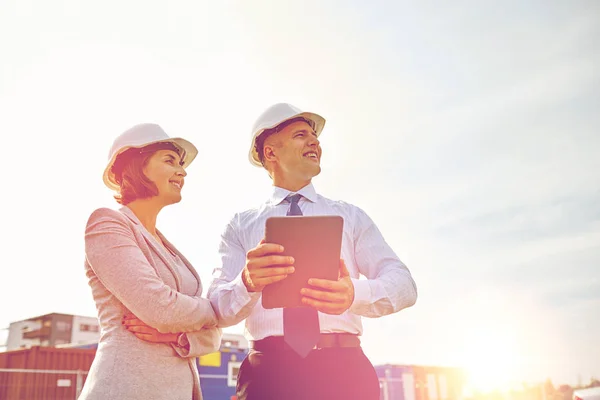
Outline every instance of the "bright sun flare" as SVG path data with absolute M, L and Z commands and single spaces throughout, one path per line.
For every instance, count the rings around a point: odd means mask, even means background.
M 466 344 L 467 348 L 464 355 L 463 363 L 466 369 L 467 375 L 467 385 L 469 389 L 486 392 L 497 389 L 502 390 L 509 389 L 514 383 L 514 369 L 518 362 L 516 349 L 514 335 L 505 329 L 490 329 L 484 328 L 476 331 L 469 335 L 469 339 Z

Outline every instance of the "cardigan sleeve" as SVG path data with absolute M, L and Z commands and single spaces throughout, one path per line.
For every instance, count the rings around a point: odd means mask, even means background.
M 137 243 L 127 218 L 118 211 L 102 208 L 93 212 L 88 221 L 85 234 L 85 250 L 87 262 L 102 284 L 121 302 L 142 321 L 162 333 L 192 332 L 216 325 L 216 316 L 209 301 L 203 298 L 184 295 L 164 283 L 149 262 Z
M 183 333 L 179 335 L 177 343 L 172 345 L 173 347 L 180 357 L 197 357 L 218 351 L 220 347 L 222 335 L 222 330 L 219 328 L 206 328 L 199 331 Z

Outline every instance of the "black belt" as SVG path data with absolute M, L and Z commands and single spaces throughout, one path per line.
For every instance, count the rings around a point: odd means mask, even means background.
M 360 347 L 360 340 L 358 336 L 354 334 L 344 333 L 321 333 L 317 344 L 314 349 L 335 348 L 355 348 Z M 285 342 L 283 336 L 270 336 L 263 339 L 255 341 L 250 341 L 250 348 L 262 352 L 289 350 L 289 346 Z

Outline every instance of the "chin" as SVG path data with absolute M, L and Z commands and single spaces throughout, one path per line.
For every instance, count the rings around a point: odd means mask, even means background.
M 312 177 L 319 175 L 321 171 L 321 169 L 320 165 L 316 165 L 313 169 L 312 173 L 313 173 Z
M 174 204 L 178 203 L 182 200 L 182 196 L 180 195 L 176 196 L 174 196 L 170 197 L 167 201 L 167 204 Z
M 303 175 L 304 180 L 308 180 L 309 181 L 320 173 L 321 171 L 320 167 L 318 168 L 313 168 L 309 170 L 305 171 L 305 172 Z

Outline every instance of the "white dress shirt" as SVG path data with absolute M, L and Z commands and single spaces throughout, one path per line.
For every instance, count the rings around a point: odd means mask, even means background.
M 320 329 L 322 333 L 341 332 L 362 334 L 361 316 L 378 317 L 393 313 L 414 304 L 417 296 L 416 286 L 409 271 L 385 241 L 377 227 L 364 211 L 357 207 L 341 201 L 334 201 L 317 194 L 311 183 L 297 192 L 303 196 L 298 203 L 304 215 L 338 215 L 344 218 L 341 257 L 345 262 L 355 289 L 355 297 L 350 309 L 340 315 L 331 315 L 319 312 Z M 219 250 L 222 262 L 221 267 L 214 270 L 214 278 L 207 295 L 218 317 L 220 328 L 234 325 L 245 319 L 245 336 L 250 340 L 259 340 L 269 336 L 283 336 L 283 309 L 263 309 L 260 292 L 248 292 L 241 278 L 241 272 L 245 266 L 247 252 L 256 247 L 264 237 L 266 218 L 274 216 L 285 216 L 289 205 L 285 198 L 292 192 L 275 186 L 269 200 L 257 208 L 235 214 L 223 232 Z M 360 274 L 368 279 L 359 279 Z

